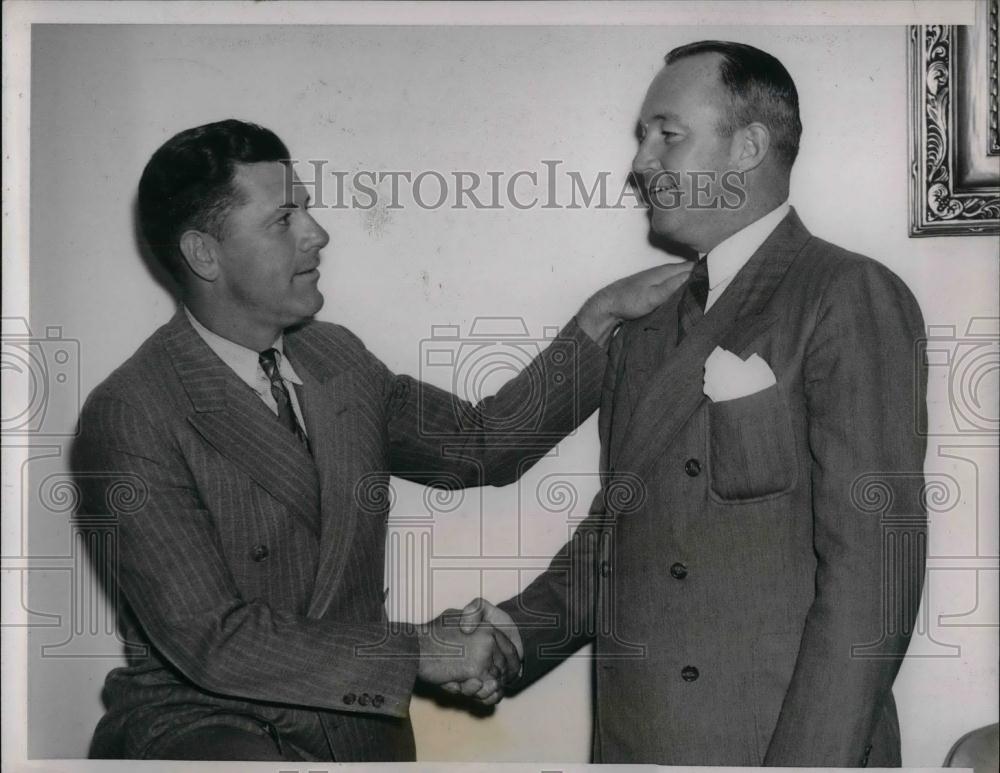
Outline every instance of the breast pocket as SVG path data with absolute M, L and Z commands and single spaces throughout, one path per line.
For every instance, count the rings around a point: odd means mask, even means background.
M 723 503 L 757 501 L 781 495 L 794 487 L 797 480 L 797 465 L 794 434 L 787 400 L 780 385 L 776 384 L 755 394 L 732 400 L 710 403 L 708 410 L 709 480 L 710 497 Z

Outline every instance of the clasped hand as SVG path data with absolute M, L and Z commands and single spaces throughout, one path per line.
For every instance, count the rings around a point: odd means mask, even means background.
M 505 685 L 517 677 L 520 670 L 523 648 L 517 628 L 507 614 L 486 600 L 476 598 L 461 610 L 449 609 L 419 629 L 420 659 L 418 675 L 423 681 L 439 686 L 447 692 L 467 696 L 486 706 L 494 705 L 502 699 Z

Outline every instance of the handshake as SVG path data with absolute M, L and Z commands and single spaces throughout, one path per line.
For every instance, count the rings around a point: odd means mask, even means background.
M 502 699 L 505 685 L 517 677 L 520 671 L 523 654 L 523 645 L 517 627 L 505 612 L 484 599 L 476 598 L 461 610 L 448 609 L 432 621 L 418 627 L 419 656 L 418 677 L 423 681 L 440 687 L 447 692 L 467 696 L 486 706 L 494 705 Z

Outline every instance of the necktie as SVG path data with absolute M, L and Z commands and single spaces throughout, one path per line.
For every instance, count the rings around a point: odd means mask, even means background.
M 296 419 L 287 387 L 279 372 L 278 363 L 279 352 L 272 347 L 260 353 L 259 358 L 260 365 L 270 382 L 270 389 L 278 409 L 278 420 L 293 433 L 308 450 L 309 446 L 307 437 Z
M 695 265 L 685 286 L 678 310 L 678 337 L 677 342 L 679 346 L 687 332 L 703 317 L 709 290 L 709 280 L 707 262 L 707 258 L 703 257 Z

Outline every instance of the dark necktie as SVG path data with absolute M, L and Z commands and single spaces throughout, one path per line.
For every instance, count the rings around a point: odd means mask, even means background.
M 278 420 L 293 433 L 308 450 L 309 446 L 307 437 L 296 419 L 287 387 L 279 372 L 278 362 L 279 352 L 272 347 L 260 353 L 259 358 L 260 365 L 270 382 L 271 393 L 277 405 L 278 413 Z
M 707 257 L 703 257 L 695 264 L 684 288 L 683 294 L 678 307 L 678 335 L 677 344 L 679 345 L 687 333 L 703 317 L 709 290 L 709 280 L 707 262 Z

